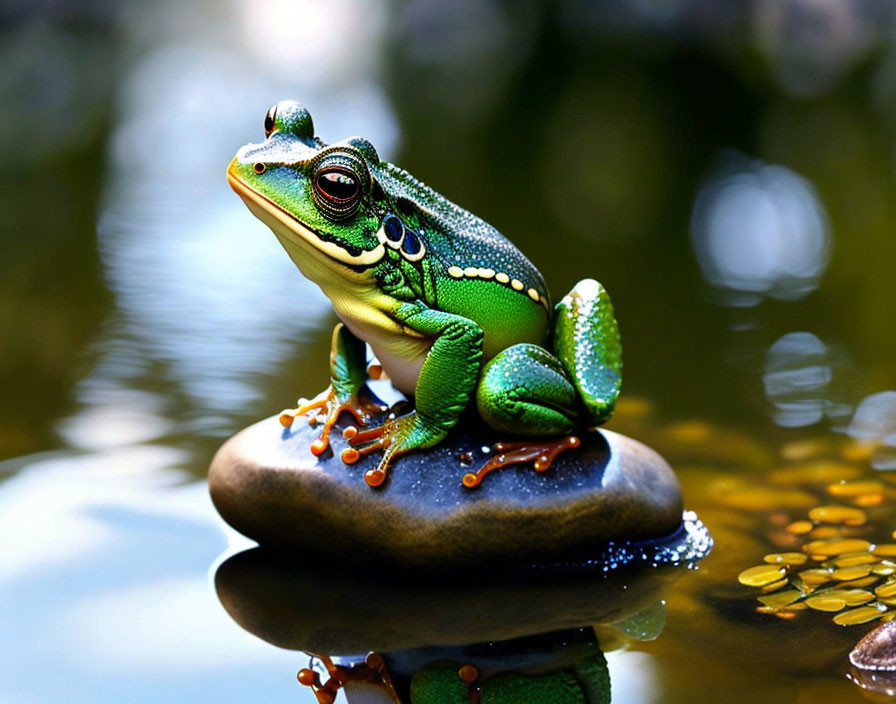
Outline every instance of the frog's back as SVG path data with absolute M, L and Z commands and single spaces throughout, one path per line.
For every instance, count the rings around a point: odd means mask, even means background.
M 519 342 L 543 343 L 551 305 L 548 290 L 540 273 L 525 255 L 495 228 L 477 216 L 448 200 L 400 168 L 382 162 L 377 179 L 397 202 L 415 210 L 423 235 L 427 239 L 430 264 L 435 281 L 436 308 L 467 317 L 477 322 L 485 332 L 484 350 L 487 358 L 504 348 Z

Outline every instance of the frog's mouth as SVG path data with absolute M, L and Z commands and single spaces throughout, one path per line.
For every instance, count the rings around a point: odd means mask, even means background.
M 300 238 L 315 251 L 324 254 L 328 258 L 339 262 L 358 272 L 379 262 L 385 256 L 385 247 L 381 242 L 373 249 L 354 254 L 335 242 L 325 239 L 323 235 L 303 224 L 290 213 L 250 186 L 233 173 L 232 164 L 227 173 L 228 184 L 242 199 L 253 214 L 272 229 L 279 239 L 289 241 Z

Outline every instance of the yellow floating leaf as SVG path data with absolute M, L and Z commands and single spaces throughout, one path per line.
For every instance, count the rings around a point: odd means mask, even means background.
M 843 537 L 843 526 L 822 525 L 814 528 L 807 536 L 815 540 L 823 540 Z
M 875 564 L 879 562 L 880 558 L 874 554 L 864 551 L 859 552 L 847 553 L 839 556 L 831 561 L 834 566 L 839 567 L 845 567 L 868 564 Z
M 760 587 L 780 580 L 786 575 L 786 571 L 782 566 L 764 564 L 747 569 L 741 572 L 738 577 L 739 582 L 747 586 Z
M 808 607 L 815 610 L 832 612 L 839 611 L 845 608 L 847 604 L 845 599 L 835 596 L 833 597 L 825 595 L 813 595 L 804 600 Z
M 883 557 L 892 557 L 896 556 L 896 544 L 883 544 L 879 545 L 876 545 L 873 550 L 873 554 Z
M 847 606 L 856 606 L 864 604 L 874 599 L 874 594 L 864 589 L 843 589 L 833 588 L 824 592 L 824 596 L 839 598 L 844 600 Z M 821 596 L 820 592 L 817 596 Z
M 766 606 L 777 609 L 787 606 L 799 599 L 803 595 L 797 590 L 793 589 L 778 592 L 774 594 L 759 597 L 758 600 Z
M 896 580 L 888 580 L 888 581 L 874 589 L 874 593 L 879 597 L 883 598 L 896 597 Z
M 871 565 L 858 565 L 856 566 L 839 568 L 833 571 L 832 574 L 833 579 L 840 581 L 855 580 L 869 575 L 871 571 Z
M 811 520 L 824 523 L 841 524 L 857 526 L 866 523 L 867 519 L 866 514 L 860 508 L 834 505 L 816 507 L 810 510 L 808 515 Z
M 869 576 L 857 579 L 843 581 L 839 583 L 838 587 L 843 589 L 852 588 L 865 588 L 874 585 L 880 581 L 880 577 L 876 575 L 869 575 Z
M 806 460 L 826 454 L 830 452 L 832 448 L 831 438 L 824 437 L 824 438 L 811 439 L 792 441 L 781 446 L 780 450 L 780 454 L 783 459 L 790 461 L 799 461 Z
M 802 565 L 807 561 L 808 557 L 804 553 L 796 552 L 785 552 L 783 553 L 771 553 L 764 556 L 764 561 L 769 564 L 788 565 Z
M 867 494 L 872 494 L 880 492 L 884 490 L 884 484 L 877 480 L 868 480 L 864 481 L 858 481 L 842 482 L 828 485 L 827 491 L 830 495 L 840 497 L 856 497 Z
M 776 591 L 787 585 L 788 581 L 788 577 L 784 577 L 784 578 L 761 587 L 761 594 L 767 594 Z
M 867 507 L 877 506 L 884 502 L 884 493 L 874 493 L 872 494 L 863 494 L 852 499 L 852 501 L 856 506 Z
M 823 483 L 828 484 L 856 478 L 862 474 L 862 470 L 854 465 L 828 460 L 819 460 L 810 462 L 791 465 L 774 470 L 769 475 L 769 480 L 776 484 L 795 484 L 807 482 Z
M 865 623 L 881 617 L 886 612 L 884 607 L 878 608 L 878 606 L 871 604 L 853 609 L 837 614 L 833 619 L 836 624 L 844 626 Z
M 804 520 L 798 520 L 800 521 L 795 521 L 786 526 L 786 530 L 791 533 L 798 535 L 809 533 L 814 528 L 814 524 L 810 521 Z M 896 538 L 896 532 L 894 532 L 894 538 Z
M 783 610 L 792 611 L 801 611 L 809 609 L 805 603 L 805 602 L 798 602 L 787 605 Z
M 827 557 L 837 556 L 842 554 L 869 550 L 871 547 L 871 542 L 861 539 L 854 539 L 847 539 L 818 540 L 810 542 L 803 546 L 803 551 L 811 555 L 821 555 Z
M 809 586 L 814 588 L 832 580 L 831 572 L 825 569 L 819 568 L 808 569 L 799 573 L 798 577 Z

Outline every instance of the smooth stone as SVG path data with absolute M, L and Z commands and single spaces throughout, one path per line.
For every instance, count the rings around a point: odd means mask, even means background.
M 863 670 L 878 671 L 889 671 L 896 677 L 896 664 L 896 621 L 889 621 L 879 626 L 864 636 L 850 653 L 849 657 L 850 661 L 854 666 Z
M 611 540 L 653 540 L 673 533 L 682 525 L 682 496 L 676 477 L 666 461 L 647 446 L 610 430 L 597 430 L 581 435 L 581 447 L 560 454 L 549 470 L 538 474 L 528 464 L 492 472 L 475 490 L 463 487 L 461 477 L 480 466 L 491 456 L 483 450 L 502 438 L 478 423 L 459 427 L 437 447 L 397 457 L 383 486 L 373 489 L 364 482 L 364 472 L 377 465 L 379 452 L 348 466 L 339 457 L 346 444 L 338 425 L 331 435 L 331 450 L 316 458 L 309 450 L 318 433 L 301 418 L 285 430 L 275 416 L 250 426 L 226 442 L 214 457 L 209 474 L 210 495 L 223 518 L 238 531 L 266 546 L 276 546 L 300 557 L 320 556 L 337 561 L 374 562 L 406 567 L 449 570 L 474 566 L 538 565 L 587 556 Z

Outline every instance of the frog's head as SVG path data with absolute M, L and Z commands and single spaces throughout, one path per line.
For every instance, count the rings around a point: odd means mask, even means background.
M 315 137 L 311 115 L 296 101 L 283 101 L 270 108 L 264 120 L 265 141 L 259 144 L 248 144 L 239 150 L 229 166 L 227 174 L 230 185 L 240 195 L 252 212 L 270 227 L 305 275 L 321 284 L 321 278 L 331 278 L 333 270 L 350 279 L 368 279 L 368 271 L 384 257 L 389 225 L 384 194 L 373 175 L 381 160 L 369 141 L 356 137 L 328 145 Z

